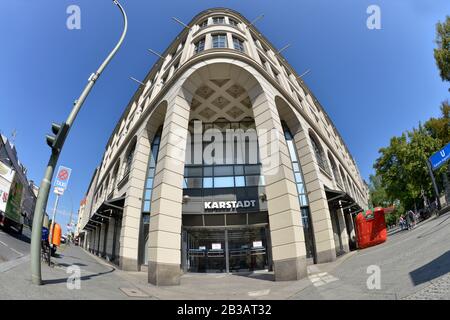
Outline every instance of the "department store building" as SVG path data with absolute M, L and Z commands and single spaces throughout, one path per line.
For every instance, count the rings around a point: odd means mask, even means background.
M 189 272 L 250 272 L 258 270 L 274 271 L 274 280 L 295 280 L 306 276 L 307 264 L 331 262 L 355 247 L 354 215 L 367 207 L 368 190 L 347 147 L 326 111 L 296 72 L 270 42 L 242 15 L 230 9 L 218 8 L 200 12 L 169 46 L 149 72 L 131 99 L 107 144 L 101 164 L 95 170 L 88 188 L 80 222 L 82 245 L 88 250 L 116 264 L 123 270 L 148 270 L 148 282 L 158 285 L 178 285 L 181 274 Z

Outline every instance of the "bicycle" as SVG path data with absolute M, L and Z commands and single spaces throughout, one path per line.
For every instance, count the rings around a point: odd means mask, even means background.
M 41 240 L 41 258 L 44 263 L 48 263 L 49 267 L 51 264 L 51 249 L 48 241 L 44 240 Z
M 49 238 L 48 229 L 44 227 L 43 227 L 42 231 L 41 244 L 41 259 L 44 263 L 48 263 L 49 266 L 51 266 L 51 256 L 52 252 L 49 241 L 48 236 Z

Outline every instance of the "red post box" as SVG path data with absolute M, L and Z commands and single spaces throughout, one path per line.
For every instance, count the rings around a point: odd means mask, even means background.
M 385 213 L 384 208 L 376 208 L 373 210 L 367 210 L 366 212 L 362 212 L 357 215 L 356 219 L 357 237 L 358 247 L 362 249 L 382 243 L 387 240 L 387 232 L 385 220 Z

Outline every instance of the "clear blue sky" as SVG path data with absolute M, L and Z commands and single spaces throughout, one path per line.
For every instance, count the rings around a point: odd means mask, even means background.
M 100 162 L 106 143 L 116 123 L 137 87 L 128 77 L 143 78 L 156 60 L 155 56 L 149 55 L 146 51 L 149 47 L 162 53 L 182 28 L 170 19 L 174 15 L 187 23 L 199 12 L 210 7 L 225 6 L 239 11 L 250 20 L 263 13 L 265 17 L 257 23 L 257 28 L 279 49 L 290 42 L 292 46 L 283 53 L 299 74 L 308 69 L 312 70 L 304 79 L 330 115 L 355 158 L 364 178 L 368 178 L 380 147 L 387 146 L 390 138 L 425 121 L 432 116 L 438 116 L 440 103 L 449 97 L 446 85 L 440 80 L 433 56 L 436 22 L 444 20 L 446 14 L 450 14 L 450 0 L 369 0 L 328 0 L 245 0 L 209 1 L 205 0 L 151 1 L 121 0 L 129 18 L 129 31 L 123 46 L 97 83 L 87 100 L 66 142 L 59 164 L 73 168 L 69 190 L 60 203 L 61 211 L 77 210 L 79 202 L 83 197 L 94 169 Z M 87 78 L 97 67 L 118 39 L 122 26 L 121 16 L 110 0 L 42 0 L 38 1 L 14 0 L 3 3 L 0 15 L 0 131 L 7 136 L 16 128 L 16 144 L 20 159 L 29 168 L 29 178 L 40 183 L 50 150 L 45 143 L 45 134 L 49 133 L 51 121 L 64 121 L 86 82 Z M 381 7 L 382 30 L 368 30 L 366 26 L 366 8 L 374 3 Z M 81 7 L 81 30 L 67 30 L 66 25 L 66 9 L 71 3 Z M 60 221 L 65 225 L 69 215 L 62 213 Z M 54 201 L 52 195 L 49 201 L 49 209 Z

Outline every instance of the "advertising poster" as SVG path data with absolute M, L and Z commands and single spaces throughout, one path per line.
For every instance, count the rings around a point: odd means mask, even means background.
M 1 213 L 6 211 L 6 207 L 9 196 L 11 185 L 14 178 L 14 171 L 12 170 L 7 166 L 1 162 L 0 163 L 0 209 Z
M 5 213 L 6 213 L 6 217 L 16 222 L 21 223 L 21 217 L 22 219 L 21 210 L 21 202 L 23 189 L 23 185 L 16 179 L 14 179 L 10 189 L 8 201 L 7 201 Z

